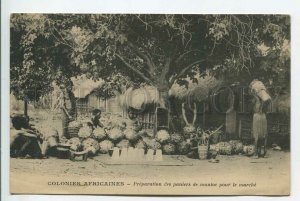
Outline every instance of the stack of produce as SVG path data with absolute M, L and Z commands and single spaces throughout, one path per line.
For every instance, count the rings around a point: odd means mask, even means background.
M 157 142 L 158 142 L 161 144 L 162 148 L 162 153 L 168 155 L 176 154 L 177 152 L 177 146 L 176 146 L 183 138 L 177 134 L 172 134 L 171 136 L 167 130 L 161 130 L 157 132 L 156 138 Z
M 121 130 L 125 130 L 126 128 L 126 123 L 123 119 L 122 116 L 118 115 L 111 115 L 110 117 L 110 121 L 111 127 L 115 128 L 119 128 Z
M 100 141 L 105 139 L 107 136 L 107 134 L 104 128 L 98 127 L 94 129 L 92 135 L 92 137 Z
M 171 155 L 176 153 L 176 147 L 175 145 L 171 143 L 168 143 L 162 146 L 162 153 L 167 155 Z
M 133 143 L 137 142 L 138 138 L 139 140 L 140 138 L 139 132 L 138 134 L 134 129 L 130 128 L 128 128 L 124 130 L 124 134 L 126 139 L 127 139 L 131 142 Z
M 92 127 L 87 124 L 84 124 L 83 127 L 80 128 L 78 133 L 78 137 L 83 138 L 83 139 L 86 138 L 90 137 L 93 131 Z
M 80 138 L 76 137 L 74 137 L 70 139 L 67 141 L 67 144 L 71 147 L 69 148 L 73 151 L 79 151 L 81 148 L 81 142 Z
M 219 142 L 217 146 L 219 147 L 216 149 L 219 149 L 219 154 L 224 155 L 232 155 L 233 150 L 232 145 L 228 142 Z
M 177 144 L 177 146 L 178 154 L 183 155 L 185 155 L 189 153 L 191 149 L 191 144 L 185 141 L 183 141 Z
M 255 151 L 255 146 L 253 145 L 245 145 L 243 148 L 243 153 L 248 156 L 250 156 L 254 155 Z
M 84 139 L 82 143 L 82 146 L 83 150 L 88 150 L 88 153 L 91 155 L 96 155 L 100 148 L 99 144 L 95 139 L 91 138 L 86 138 L 88 139 Z
M 155 150 L 160 149 L 161 149 L 161 145 L 160 143 L 156 141 L 157 140 L 152 138 L 146 137 L 144 137 L 143 140 L 147 146 L 147 148 Z
M 133 121 L 128 123 L 124 120 L 119 118 L 119 116 L 115 116 L 111 115 L 108 115 L 101 118 L 104 128 L 98 127 L 93 130 L 87 123 L 83 124 L 82 121 L 75 121 L 69 124 L 72 127 L 79 127 L 77 136 L 79 137 L 71 140 L 70 141 L 74 150 L 82 150 L 91 149 L 90 154 L 95 154 L 99 153 L 104 154 L 108 153 L 108 151 L 113 149 L 114 147 L 125 148 L 131 147 L 143 149 L 145 150 L 150 149 L 154 150 L 161 149 L 164 154 L 182 154 L 184 155 L 190 152 L 191 148 L 191 144 L 187 142 L 182 134 L 176 133 L 171 134 L 166 130 L 159 130 L 155 135 L 152 129 L 146 130 L 141 129 L 141 125 Z M 195 127 L 188 127 L 185 132 L 192 133 L 195 131 Z
M 184 139 L 183 135 L 176 133 L 174 133 L 170 135 L 170 142 L 175 145 L 176 150 L 176 154 L 185 155 L 189 153 L 190 152 L 191 144 L 184 140 Z
M 177 133 L 174 133 L 170 135 L 170 139 L 171 143 L 178 144 L 182 142 L 183 140 L 184 142 L 183 136 Z
M 159 143 L 164 144 L 168 143 L 170 139 L 170 133 L 169 135 L 168 131 L 164 130 L 161 130 L 157 132 L 156 139 Z
M 100 142 L 99 145 L 99 152 L 103 154 L 107 154 L 109 150 L 113 149 L 114 147 L 114 143 L 112 141 L 108 140 L 104 140 Z
M 255 152 L 255 146 L 253 145 L 243 145 L 241 141 L 237 140 L 231 140 L 228 142 L 220 142 L 216 144 L 210 144 L 209 150 L 212 152 L 216 152 L 222 155 L 226 155 L 239 154 L 243 153 L 248 156 L 252 156 Z
M 196 128 L 192 125 L 188 125 L 190 126 L 186 126 L 183 128 L 184 136 L 185 139 L 189 139 L 193 133 L 194 134 L 196 132 Z
M 116 127 L 113 128 L 107 131 L 108 133 L 108 138 L 114 142 L 118 142 L 119 141 L 124 137 L 124 134 L 121 129 L 120 129 Z
M 135 127 L 125 126 L 127 125 L 125 121 L 121 119 L 120 118 L 119 116 L 115 116 L 111 115 L 108 120 L 107 120 L 105 125 L 106 125 L 105 129 L 101 128 L 96 128 L 93 133 L 93 137 L 99 141 L 100 149 L 99 153 L 108 153 L 108 150 L 113 149 L 114 146 L 121 148 L 135 147 L 139 147 L 145 149 L 147 148 L 146 144 L 142 140 L 141 134 L 145 134 L 145 132 L 141 131 L 137 132 L 134 128 Z
M 219 144 L 210 144 L 209 149 L 211 152 L 215 152 L 219 153 Z
M 231 144 L 232 148 L 232 153 L 234 154 L 238 154 L 243 153 L 243 145 L 241 141 L 237 140 L 231 140 L 230 139 L 229 144 Z

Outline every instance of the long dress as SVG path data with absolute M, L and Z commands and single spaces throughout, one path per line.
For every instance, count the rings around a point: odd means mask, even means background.
M 266 115 L 262 110 L 262 103 L 260 99 L 256 96 L 255 97 L 255 102 L 253 120 L 253 128 L 252 126 L 253 135 L 254 139 L 262 139 L 266 137 L 267 135 L 267 120 Z
M 63 94 L 62 109 L 62 136 L 69 138 L 68 130 L 68 126 L 70 121 L 74 120 L 75 116 L 75 99 L 72 93 L 73 92 L 67 92 L 67 94 Z M 66 114 L 65 109 L 71 117 L 71 118 Z

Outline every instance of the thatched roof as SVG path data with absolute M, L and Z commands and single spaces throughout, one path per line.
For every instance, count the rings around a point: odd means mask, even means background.
M 99 87 L 101 87 L 104 82 L 104 80 L 95 81 L 91 79 L 86 78 L 86 76 L 84 75 L 77 78 L 72 78 L 72 83 L 73 81 L 74 87 L 73 92 L 75 97 L 78 98 L 84 98 L 88 95 L 94 90 Z
M 136 109 L 140 109 L 145 105 L 153 103 L 158 103 L 159 101 L 159 93 L 156 87 L 147 85 L 146 86 L 135 89 L 131 87 L 125 91 L 125 93 L 119 96 L 119 100 L 120 106 L 126 108 L 131 107 Z
M 187 87 L 184 85 L 182 86 L 176 83 L 172 86 L 169 92 L 169 96 L 174 96 L 179 99 L 184 99 L 188 97 L 200 102 L 201 101 L 205 100 L 208 96 L 210 91 L 217 88 L 221 85 L 222 81 L 217 80 L 216 78 L 208 74 L 204 77 L 199 76 L 201 75 L 196 76 L 197 82 L 194 82 L 189 78 L 184 79 L 188 82 L 188 86 Z

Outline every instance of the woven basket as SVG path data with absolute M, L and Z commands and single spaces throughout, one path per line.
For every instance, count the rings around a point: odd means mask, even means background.
M 61 146 L 57 147 L 57 158 L 62 159 L 68 159 L 70 156 L 70 152 L 68 148 L 60 147 Z
M 208 145 L 200 144 L 202 145 L 198 145 L 198 150 L 199 158 L 200 160 L 204 160 L 207 159 L 208 153 Z
M 222 155 L 232 155 L 232 153 L 233 149 L 231 144 L 227 142 L 220 142 L 218 143 L 219 149 L 219 153 Z
M 68 130 L 69 138 L 78 137 L 78 134 L 80 127 L 68 127 Z
M 265 86 L 262 82 L 257 80 L 253 80 L 250 84 L 250 88 L 252 92 L 253 93 L 254 93 L 261 98 L 264 102 L 271 99 L 270 95 L 268 94 Z

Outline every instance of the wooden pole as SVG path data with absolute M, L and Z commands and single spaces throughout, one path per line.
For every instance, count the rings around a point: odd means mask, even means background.
M 25 98 L 24 100 L 24 115 L 27 116 L 28 116 L 28 102 Z
M 205 123 L 206 118 L 205 114 L 206 108 L 205 109 L 206 105 L 204 101 L 203 106 L 203 110 L 202 123 L 203 129 L 205 129 L 206 125 L 205 127 L 206 121 Z

